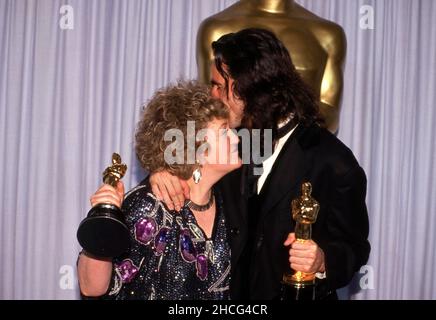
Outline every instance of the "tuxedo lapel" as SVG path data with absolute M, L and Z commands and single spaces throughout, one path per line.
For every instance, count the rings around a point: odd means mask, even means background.
M 261 198 L 261 204 L 260 219 L 261 221 L 277 203 L 290 192 L 297 193 L 301 184 L 302 180 L 310 167 L 310 160 L 300 145 L 299 140 L 302 128 L 297 128 L 285 144 L 274 164 L 270 173 L 263 186 L 259 195 Z

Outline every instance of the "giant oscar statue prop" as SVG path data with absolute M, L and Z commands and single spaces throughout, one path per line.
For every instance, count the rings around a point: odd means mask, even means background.
M 295 233 L 296 241 L 303 242 L 310 240 L 312 232 L 312 224 L 316 222 L 317 216 L 320 208 L 319 204 L 315 199 L 311 197 L 312 187 L 308 181 L 302 184 L 302 196 L 293 200 L 291 205 L 292 209 L 292 216 L 295 221 Z M 283 291 L 283 296 L 284 300 L 315 300 L 315 273 L 308 273 L 297 271 L 294 273 L 285 273 L 283 276 L 283 282 L 284 286 Z
M 130 242 L 129 235 L 129 231 L 125 223 L 124 216 L 121 210 L 117 206 L 110 204 L 98 204 L 89 211 L 87 217 L 80 223 L 77 233 L 78 241 L 85 251 L 93 255 L 101 257 L 116 257 L 128 250 Z M 127 169 L 126 165 L 122 163 L 121 158 L 117 153 L 112 154 L 112 165 L 107 168 L 103 173 L 103 182 L 116 188 L 118 182 L 124 175 Z
M 297 4 L 292 0 L 240 0 L 240 1 L 203 21 L 199 28 L 197 36 L 197 61 L 200 80 L 209 84 L 210 76 L 210 65 L 213 60 L 211 43 L 226 34 L 253 27 L 267 29 L 273 32 L 281 40 L 288 50 L 297 70 L 304 80 L 320 98 L 320 109 L 326 121 L 327 128 L 332 132 L 336 132 L 339 124 L 340 101 L 342 92 L 343 82 L 342 68 L 346 52 L 346 38 L 343 29 L 338 25 L 330 21 L 321 18 Z

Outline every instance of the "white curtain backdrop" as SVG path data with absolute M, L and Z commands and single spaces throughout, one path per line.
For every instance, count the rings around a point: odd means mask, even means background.
M 76 239 L 77 226 L 90 208 L 89 197 L 101 183 L 101 172 L 110 162 L 112 152 L 119 151 L 129 168 L 124 181 L 129 189 L 145 175 L 136 163 L 133 147 L 133 135 L 141 107 L 156 89 L 180 78 L 196 78 L 195 39 L 200 21 L 236 2 L 219 0 L 0 0 L 0 258 L 0 299 L 74 299 L 79 296 L 75 266 L 79 246 Z M 346 32 L 348 47 L 339 137 L 352 149 L 367 173 L 368 181 L 367 201 L 370 218 L 370 238 L 372 249 L 369 261 L 349 287 L 341 290 L 341 297 L 356 299 L 436 299 L 436 280 L 433 276 L 436 259 L 436 227 L 435 136 L 436 114 L 434 110 L 436 83 L 436 2 L 431 0 L 300 0 L 300 4 L 319 15 L 340 24 Z M 362 28 L 362 18 L 370 8 L 374 14 L 373 30 Z

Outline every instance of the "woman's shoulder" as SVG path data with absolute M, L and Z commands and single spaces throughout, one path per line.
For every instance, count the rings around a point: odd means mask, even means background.
M 123 211 L 127 213 L 133 210 L 140 208 L 147 210 L 148 208 L 152 209 L 159 201 L 153 194 L 151 190 L 151 186 L 150 186 L 148 177 L 142 181 L 135 187 L 126 193 L 124 199 L 122 206 Z

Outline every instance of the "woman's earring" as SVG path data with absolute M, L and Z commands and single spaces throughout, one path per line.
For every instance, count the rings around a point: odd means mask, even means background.
M 202 177 L 201 170 L 200 171 L 200 166 L 198 166 L 193 172 L 192 176 L 195 184 L 198 184 L 200 181 Z

